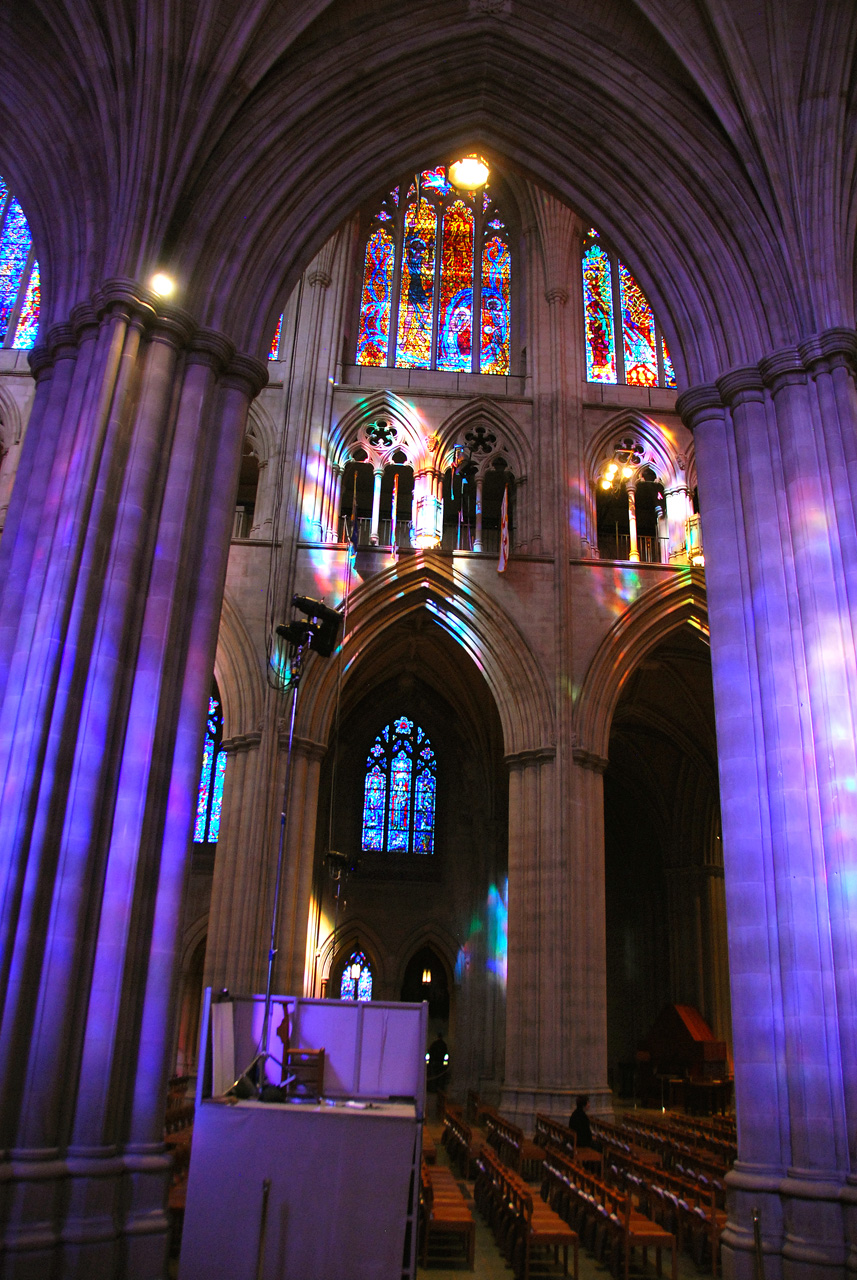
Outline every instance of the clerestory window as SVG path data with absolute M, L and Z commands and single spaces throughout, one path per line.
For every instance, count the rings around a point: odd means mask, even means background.
M 31 231 L 18 199 L 10 192 L 4 180 L 0 177 L 0 347 L 30 350 L 34 344 L 39 330 L 40 296 L 40 276 L 39 263 L 35 258 Z
M 434 751 L 424 730 L 404 715 L 386 725 L 378 735 L 367 759 L 364 792 L 362 846 L 363 852 L 425 855 L 434 853 L 434 832 L 436 789 L 436 761 Z
M 227 753 L 222 747 L 223 719 L 218 687 L 214 683 L 210 697 L 200 779 L 198 789 L 193 843 L 217 843 L 219 833 L 227 757 Z
M 674 371 L 665 340 L 659 329 L 650 304 L 631 273 L 612 251 L 604 246 L 597 231 L 591 227 L 584 241 L 582 265 L 585 331 L 586 377 L 588 381 L 641 386 L 674 388 L 676 384 Z
M 510 365 L 510 318 L 511 258 L 507 227 L 487 185 L 473 194 L 457 190 L 448 179 L 443 165 L 405 180 L 386 196 L 371 220 L 365 247 L 356 364 L 507 375 Z

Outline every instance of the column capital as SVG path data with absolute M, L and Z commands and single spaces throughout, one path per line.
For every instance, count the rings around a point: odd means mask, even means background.
M 857 367 L 857 331 L 841 326 L 828 329 L 799 343 L 797 348 L 804 366 L 812 377 L 828 372 L 835 367 L 847 367 L 853 372 Z
M 765 385 L 775 394 L 788 385 L 798 385 L 806 382 L 806 370 L 797 347 L 784 347 L 759 361 L 758 368 Z
M 556 752 L 555 746 L 547 745 L 539 748 L 529 749 L 509 754 L 504 757 L 506 765 L 510 770 L 520 770 L 544 763 L 555 758 Z
M 545 290 L 545 297 L 549 304 L 559 302 L 562 306 L 567 303 L 569 295 L 568 289 L 564 286 L 558 285 L 553 285 Z
M 244 734 L 237 734 L 228 739 L 224 739 L 221 744 L 221 748 L 228 754 L 233 754 L 247 751 L 258 748 L 260 745 L 262 736 L 260 731 L 252 731 Z
M 758 368 L 754 366 L 747 366 L 731 370 L 717 379 L 717 387 L 724 403 L 731 408 L 750 402 L 763 402 L 765 395 L 765 385 Z
M 603 774 L 606 770 L 609 763 L 608 759 L 588 750 L 576 746 L 572 751 L 572 757 L 575 763 L 581 767 L 585 768 L 599 774 Z
M 723 403 L 717 387 L 712 384 L 700 384 L 681 393 L 676 401 L 676 409 L 686 426 L 693 431 L 705 421 L 714 418 L 722 419 L 724 411 Z
M 188 362 L 207 365 L 220 374 L 228 368 L 235 355 L 235 345 L 223 334 L 215 330 L 200 327 L 194 333 L 188 349 Z
M 225 372 L 224 381 L 229 385 L 246 392 L 253 399 L 268 383 L 267 362 L 242 353 L 236 353 L 232 358 Z

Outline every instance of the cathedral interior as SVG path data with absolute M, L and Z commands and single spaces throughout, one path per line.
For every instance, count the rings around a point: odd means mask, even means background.
M 0 1023 L 0 1276 L 162 1277 L 169 1234 L 163 1119 L 170 1078 L 196 1077 L 202 991 L 262 992 L 271 949 L 275 990 L 313 998 L 428 1002 L 429 1034 L 449 1044 L 449 1096 L 475 1091 L 530 1133 L 538 1113 L 564 1119 L 582 1092 L 600 1117 L 646 1090 L 641 1053 L 665 1006 L 693 1009 L 723 1049 L 738 1128 L 722 1251 L 724 1276 L 754 1277 L 754 1215 L 759 1215 L 768 1280 L 807 1280 L 857 1271 L 857 653 L 856 8 L 842 0 L 764 0 L 753 10 L 729 0 L 416 0 L 405 8 L 360 0 L 202 0 L 11 0 L 0 17 L 0 730 L 3 1014 Z M 304 646 L 313 601 L 337 613 L 334 644 Z M 464 156 L 484 162 L 478 181 L 455 170 Z

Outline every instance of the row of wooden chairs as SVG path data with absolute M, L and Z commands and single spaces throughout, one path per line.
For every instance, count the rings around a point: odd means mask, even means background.
M 426 1268 L 430 1241 L 439 1237 L 462 1243 L 468 1270 L 475 1270 L 475 1225 L 470 1208 L 450 1169 L 442 1166 L 430 1166 L 423 1160 L 421 1167 L 420 1225 L 422 1234 L 421 1265 Z
M 532 1189 L 519 1173 L 505 1165 L 491 1148 L 485 1147 L 478 1158 L 474 1197 L 482 1215 L 491 1227 L 498 1245 L 517 1278 L 528 1280 L 534 1257 L 546 1250 L 552 1250 L 554 1263 L 558 1264 L 560 1249 L 562 1253 L 563 1274 L 568 1276 L 568 1249 L 573 1249 L 573 1277 L 577 1280 L 579 1259 L 577 1234 L 552 1207 L 533 1195 Z
M 629 1192 L 611 1186 L 554 1150 L 545 1159 L 542 1195 L 599 1260 L 608 1254 L 614 1273 L 623 1272 L 624 1280 L 628 1280 L 631 1261 L 636 1249 L 641 1249 L 644 1268 L 649 1248 L 655 1250 L 657 1275 L 662 1275 L 662 1252 L 669 1250 L 671 1257 L 671 1278 L 677 1280 L 677 1244 L 675 1235 L 642 1213 Z
M 695 1147 L 657 1130 L 647 1122 L 625 1119 L 620 1122 L 609 1122 L 599 1116 L 592 1119 L 593 1131 L 601 1141 L 610 1140 L 619 1145 L 624 1144 L 630 1152 L 640 1158 L 643 1152 L 650 1151 L 652 1161 L 667 1169 L 679 1166 L 685 1170 L 690 1167 L 710 1178 L 722 1179 L 731 1165 L 713 1152 Z
M 458 1113 L 447 1108 L 444 1118 L 444 1127 L 442 1139 L 451 1163 L 458 1168 L 464 1178 L 470 1178 L 473 1174 L 476 1160 L 484 1145 L 484 1140 L 481 1134 L 475 1133 L 464 1120 L 459 1108 Z
M 555 1119 L 542 1113 L 537 1113 L 535 1123 L 535 1140 L 542 1148 L 556 1150 L 592 1171 L 600 1171 L 602 1166 L 602 1154 L 593 1148 L 579 1148 L 577 1144 L 577 1136 L 575 1132 Z
M 699 1269 L 709 1261 L 713 1277 L 717 1275 L 720 1253 L 720 1239 L 726 1223 L 726 1211 L 718 1206 L 716 1189 L 706 1181 L 693 1183 L 670 1172 L 645 1166 L 629 1167 L 610 1154 L 605 1161 L 605 1176 L 608 1181 L 634 1196 L 640 1209 L 654 1221 L 675 1235 L 679 1252 L 688 1251 Z
M 545 1153 L 545 1148 L 528 1139 L 521 1128 L 508 1120 L 498 1110 L 483 1105 L 480 1110 L 488 1136 L 488 1142 L 497 1151 L 502 1163 L 527 1177 L 538 1178 Z

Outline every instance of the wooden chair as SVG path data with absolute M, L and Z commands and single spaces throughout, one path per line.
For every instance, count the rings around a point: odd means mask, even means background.
M 438 1168 L 431 1170 L 423 1163 L 421 1172 L 422 1268 L 426 1268 L 430 1238 L 437 1236 L 451 1236 L 462 1241 L 468 1268 L 472 1272 L 475 1268 L 475 1225 L 471 1212 L 452 1175 L 446 1169 Z
M 306 1099 L 320 1099 L 323 1087 L 325 1050 L 288 1049 L 284 1052 L 282 1081 L 289 1097 Z

